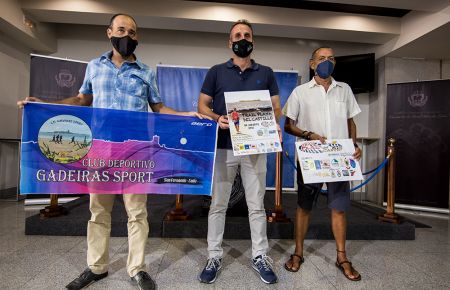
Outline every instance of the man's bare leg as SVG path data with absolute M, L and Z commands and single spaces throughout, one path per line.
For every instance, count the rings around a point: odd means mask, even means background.
M 302 209 L 299 207 L 297 207 L 296 214 L 295 237 L 295 241 L 296 245 L 294 254 L 303 257 L 304 240 L 308 229 L 310 217 L 310 211 Z M 286 266 L 294 271 L 300 267 L 299 262 L 300 264 L 300 257 L 294 256 L 286 262 Z
M 344 211 L 340 211 L 332 209 L 331 213 L 332 227 L 333 234 L 336 242 L 337 256 L 337 261 L 339 262 L 348 261 L 345 250 L 346 238 L 346 227 L 347 229 L 346 215 Z M 359 274 L 355 269 L 352 273 L 352 268 L 349 263 L 345 263 L 341 265 L 344 269 L 347 276 L 353 279 L 359 276 Z

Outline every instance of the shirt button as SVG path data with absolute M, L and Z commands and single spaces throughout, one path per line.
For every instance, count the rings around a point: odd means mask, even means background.
M 242 72 L 242 71 L 240 71 L 239 73 L 241 76 Z

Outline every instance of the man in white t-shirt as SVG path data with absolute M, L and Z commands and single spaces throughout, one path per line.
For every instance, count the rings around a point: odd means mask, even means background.
M 335 63 L 333 48 L 322 47 L 315 50 L 309 63 L 315 74 L 311 81 L 295 88 L 282 111 L 286 117 L 285 132 L 304 140 L 320 140 L 323 144 L 328 139 L 343 139 L 352 138 L 356 148 L 353 157 L 358 160 L 361 156 L 361 151 L 356 144 L 356 126 L 353 120 L 354 116 L 361 112 L 350 87 L 345 83 L 335 81 L 331 76 Z M 345 250 L 346 234 L 346 212 L 350 206 L 350 186 L 348 182 L 327 183 L 328 206 L 331 210 L 332 230 L 336 241 L 337 257 L 336 265 L 349 280 L 359 281 L 361 276 L 347 259 Z M 304 184 L 300 170 L 297 171 L 298 192 L 298 205 L 296 215 L 296 226 L 295 237 L 296 243 L 295 252 L 285 264 L 285 269 L 292 272 L 297 272 L 304 261 L 303 256 L 303 249 L 304 239 L 308 229 L 310 213 L 313 203 L 320 191 L 322 184 Z M 297 163 L 297 168 L 301 167 Z

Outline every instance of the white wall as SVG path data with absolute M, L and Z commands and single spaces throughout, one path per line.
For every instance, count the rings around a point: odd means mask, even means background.
M 140 29 L 139 34 L 139 43 L 136 54 L 146 64 L 154 68 L 158 63 L 174 65 L 201 66 L 208 67 L 227 60 L 231 56 L 231 52 L 228 48 L 228 34 L 149 29 Z M 276 69 L 282 69 L 287 70 L 291 69 L 298 70 L 304 81 L 309 75 L 308 61 L 313 50 L 322 45 L 328 45 L 334 47 L 336 55 L 343 55 L 373 52 L 373 46 L 364 44 L 337 42 L 319 42 L 312 40 L 303 40 L 269 37 L 259 37 L 255 31 L 255 49 L 252 55 L 256 61 Z M 88 61 L 111 49 L 110 44 L 106 36 L 106 27 L 79 25 L 59 25 L 57 29 L 58 41 L 58 50 L 54 56 L 71 58 Z
M 17 143 L 1 142 L 0 145 L 0 190 L 12 188 L 17 186 L 18 180 L 18 160 L 19 148 Z
M 450 79 L 450 60 L 446 60 L 448 61 L 442 61 L 442 79 Z
M 20 138 L 21 120 L 21 116 L 16 104 L 17 101 L 26 97 L 29 89 L 29 51 L 19 44 L 12 41 L 0 33 L 0 125 L 0 139 L 13 139 Z M 15 187 L 17 183 L 18 161 L 18 148 L 16 143 L 12 143 L 0 142 L 0 190 Z
M 356 116 L 355 116 L 354 120 L 357 125 L 357 136 L 361 138 L 362 137 L 373 137 L 373 133 L 369 131 L 369 116 L 370 102 L 369 104 L 370 98 L 369 99 L 370 94 L 368 93 L 362 93 L 355 95 L 355 96 L 360 107 L 361 111 L 361 113 Z
M 22 47 L 16 43 L 12 43 L 0 33 L 0 118 L 0 138 L 17 138 L 20 136 L 19 111 L 16 105 L 17 101 L 27 96 L 29 88 L 29 51 Z

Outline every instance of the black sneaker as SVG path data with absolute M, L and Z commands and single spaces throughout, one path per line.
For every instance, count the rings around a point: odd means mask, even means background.
M 217 257 L 213 257 L 213 258 L 208 259 L 207 263 L 205 267 L 201 273 L 198 278 L 200 282 L 209 284 L 214 283 L 221 268 L 221 263 L 222 259 Z
M 107 272 L 100 274 L 96 274 L 94 273 L 88 268 L 81 273 L 80 276 L 67 285 L 66 288 L 70 290 L 76 290 L 81 289 L 91 284 L 108 276 L 108 272 Z
M 138 288 L 141 290 L 152 290 L 156 289 L 156 284 L 154 280 L 152 279 L 148 273 L 144 271 L 139 271 L 135 276 L 131 277 L 131 280 L 136 283 L 137 283 Z

